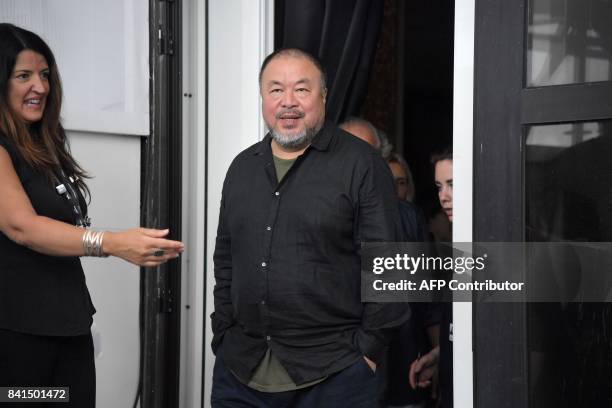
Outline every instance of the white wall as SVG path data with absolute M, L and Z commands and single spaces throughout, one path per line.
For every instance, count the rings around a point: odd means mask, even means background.
M 53 51 L 64 83 L 64 101 L 62 113 L 65 125 L 68 129 L 108 133 L 148 135 L 149 131 L 148 0 L 1 0 L 0 5 L 0 21 L 12 23 L 37 33 L 47 42 Z
M 94 316 L 94 327 L 92 331 L 96 345 L 97 408 L 131 407 L 137 390 L 139 362 L 138 312 L 139 308 L 139 268 L 113 257 L 107 259 L 91 258 L 82 258 L 88 286 L 97 312 Z M 113 231 L 138 226 L 140 213 L 140 138 L 94 133 L 68 132 L 74 156 L 93 178 L 87 182 L 93 195 L 89 211 L 93 228 Z

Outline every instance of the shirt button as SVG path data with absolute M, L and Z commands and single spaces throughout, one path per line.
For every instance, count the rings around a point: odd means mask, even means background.
M 261 302 L 262 305 L 265 305 L 266 303 L 265 299 L 264 301 L 263 299 Z
M 270 231 L 272 229 L 271 226 L 267 226 L 266 229 L 268 231 Z
M 267 263 L 266 262 L 262 262 L 261 265 L 262 267 L 266 267 L 267 265 Z
M 266 336 L 266 340 L 269 341 L 271 340 L 271 336 L 267 335 L 269 336 Z
M 280 194 L 280 192 L 276 191 L 275 194 L 277 196 L 281 195 Z

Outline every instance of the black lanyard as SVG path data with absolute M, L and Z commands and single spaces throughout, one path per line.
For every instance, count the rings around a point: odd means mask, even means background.
M 57 178 L 59 183 L 56 187 L 56 191 L 67 199 L 71 205 L 75 220 L 75 226 L 86 228 L 91 225 L 91 220 L 81 206 L 79 198 L 80 196 L 76 188 L 73 183 L 76 181 L 71 177 L 67 177 L 62 169 L 60 169 L 60 174 Z

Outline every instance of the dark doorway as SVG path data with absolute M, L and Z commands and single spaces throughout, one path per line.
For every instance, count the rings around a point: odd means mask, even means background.
M 384 16 L 367 95 L 360 115 L 386 133 L 396 152 L 404 156 L 413 174 L 415 187 L 415 201 L 424 211 L 428 219 L 439 210 L 439 204 L 433 180 L 433 170 L 430 160 L 432 154 L 452 145 L 453 103 L 454 1 L 438 0 L 427 2 L 411 2 L 400 0 L 386 0 Z

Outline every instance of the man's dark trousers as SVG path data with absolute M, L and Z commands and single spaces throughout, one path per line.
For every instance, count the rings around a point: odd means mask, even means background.
M 267 408 L 293 407 L 300 408 L 323 407 L 339 407 L 364 408 L 377 407 L 377 376 L 362 358 L 343 370 L 330 376 L 324 381 L 313 386 L 299 390 L 275 393 L 260 392 L 249 387 L 240 382 L 229 370 L 224 363 L 221 348 L 217 354 L 214 368 L 211 404 L 213 408 L 244 408 L 248 407 Z

